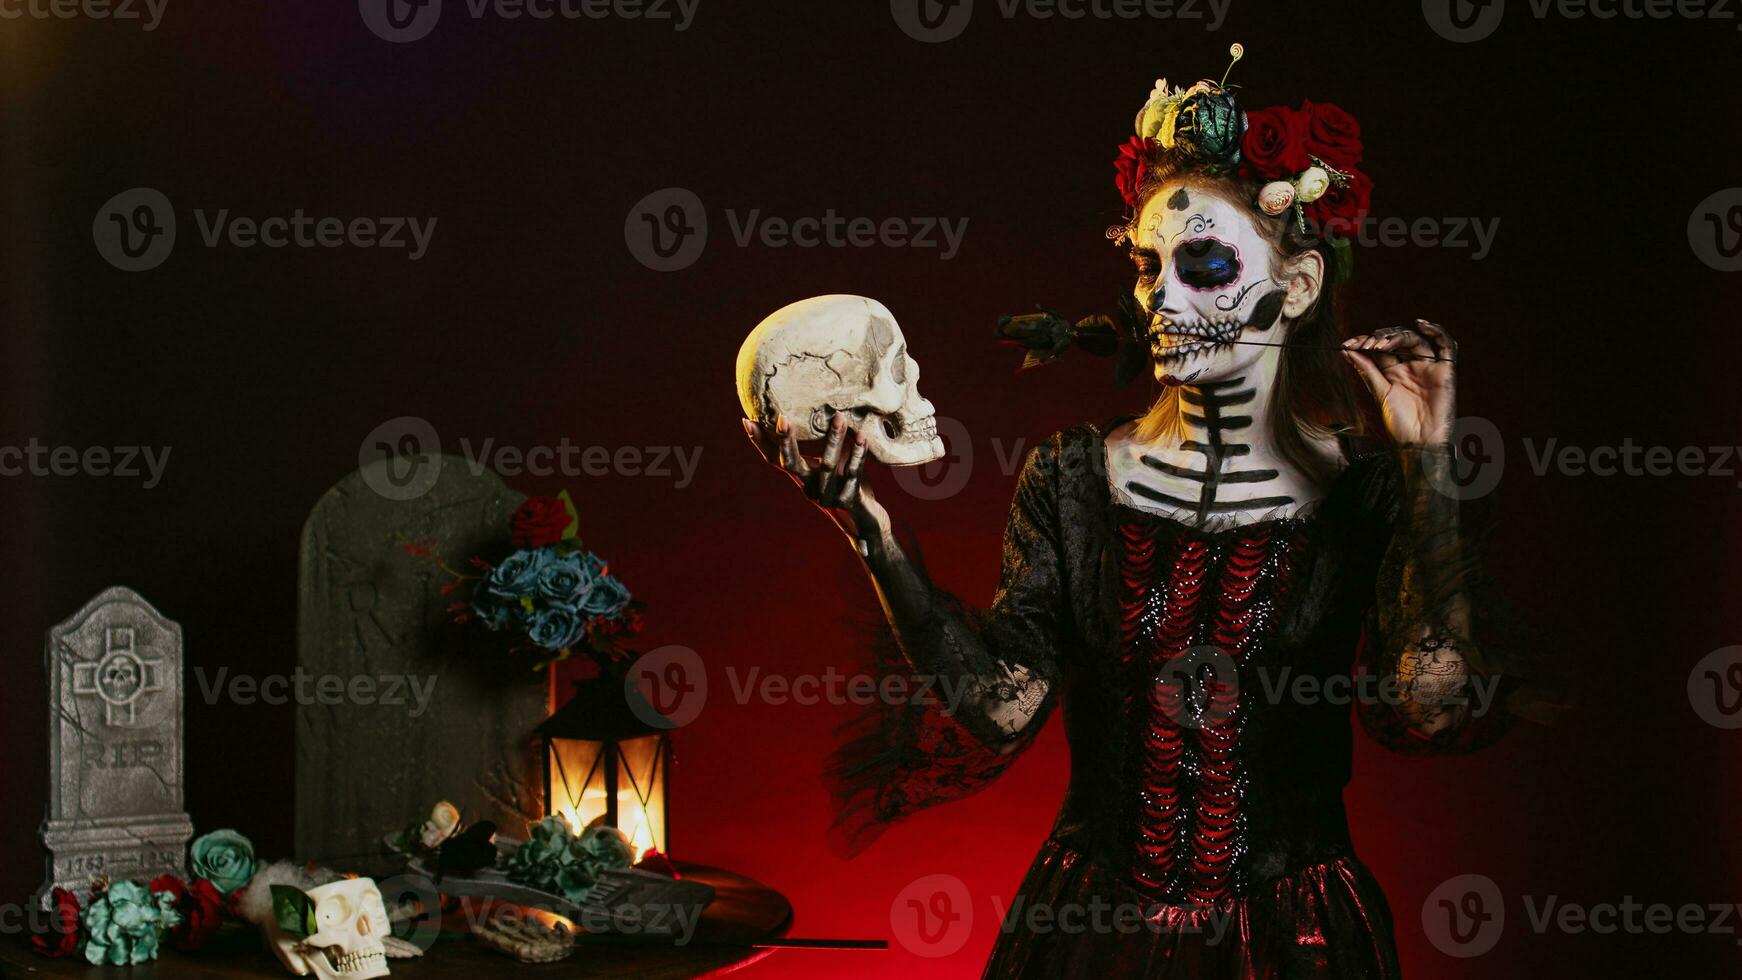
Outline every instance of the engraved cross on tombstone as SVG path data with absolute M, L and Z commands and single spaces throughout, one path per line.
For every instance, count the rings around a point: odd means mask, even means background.
M 181 629 L 131 590 L 119 586 L 105 591 L 48 633 L 46 656 L 50 690 L 50 803 L 41 836 L 50 852 L 42 900 L 58 885 L 82 894 L 95 876 L 148 879 L 167 872 L 186 877 L 185 852 L 193 827 L 183 807 L 183 698 Z
M 161 669 L 162 661 L 144 659 L 134 649 L 135 628 L 131 627 L 113 627 L 105 630 L 104 653 L 100 661 L 73 664 L 73 693 L 81 695 L 95 694 L 104 704 L 106 724 L 112 727 L 134 727 L 137 723 L 137 703 L 141 696 L 162 690 Z

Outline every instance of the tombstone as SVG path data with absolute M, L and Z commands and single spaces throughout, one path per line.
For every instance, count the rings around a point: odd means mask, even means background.
M 403 458 L 387 457 L 344 477 L 315 504 L 301 534 L 297 669 L 306 678 L 307 696 L 297 699 L 295 857 L 378 876 L 402 870 L 382 853 L 382 837 L 424 819 L 438 800 L 452 801 L 468 822 L 489 818 L 514 837 L 541 814 L 543 802 L 534 730 L 549 714 L 548 672 L 534 672 L 525 657 L 507 655 L 507 638 L 452 619 L 455 596 L 441 591 L 452 580 L 430 562 L 403 552 L 406 541 L 428 542 L 451 568 L 474 573 L 473 556 L 496 562 L 510 551 L 510 518 L 525 497 L 507 489 L 493 472 L 477 472 L 460 456 L 415 456 L 422 473 L 415 481 L 398 479 Z M 416 703 L 385 704 L 396 676 L 430 686 L 426 710 L 418 715 Z M 350 696 L 350 684 L 361 676 L 375 678 L 373 704 Z M 399 690 L 402 700 L 415 702 L 409 683 Z
M 92 599 L 74 615 L 48 632 L 46 648 L 51 710 L 49 806 L 41 837 L 50 853 L 42 900 L 47 902 L 51 887 L 65 887 L 82 895 L 96 876 L 147 880 L 165 872 L 186 878 L 186 848 L 194 830 L 183 805 L 183 665 L 181 629 L 129 588 L 112 587 Z

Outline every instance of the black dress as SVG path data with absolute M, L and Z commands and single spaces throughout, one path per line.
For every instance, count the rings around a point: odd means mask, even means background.
M 1351 700 L 1366 727 L 1389 745 L 1406 750 L 1464 747 L 1486 737 L 1480 724 L 1426 738 L 1413 735 L 1375 681 L 1393 672 L 1402 643 L 1443 600 L 1426 592 L 1455 587 L 1456 577 L 1429 571 L 1433 501 L 1402 475 L 1396 449 L 1356 454 L 1310 514 L 1215 530 L 1198 529 L 1114 502 L 1107 482 L 1103 440 L 1118 421 L 1068 429 L 1031 453 L 1020 479 L 1006 532 L 1001 586 L 991 609 L 981 614 L 935 593 L 938 621 L 968 622 L 984 644 L 981 657 L 924 630 L 903 629 L 902 650 L 884 649 L 882 670 L 912 669 L 978 679 L 1001 698 L 1039 697 L 1063 710 L 1072 768 L 1066 801 L 1019 891 L 984 974 L 988 977 L 1387 978 L 1399 976 L 1389 911 L 1376 881 L 1354 855 L 1341 800 L 1351 758 Z M 849 854 L 862 848 L 890 823 L 922 807 L 971 794 L 1002 772 L 1042 726 L 1040 716 L 1006 739 L 928 705 L 887 706 L 866 720 L 830 770 L 841 806 L 835 840 Z

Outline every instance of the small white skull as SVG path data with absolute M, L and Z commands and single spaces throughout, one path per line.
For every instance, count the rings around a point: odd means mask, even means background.
M 834 294 L 805 299 L 784 307 L 763 320 L 745 339 L 737 358 L 737 385 L 744 412 L 757 423 L 783 416 L 795 427 L 800 440 L 824 438 L 835 414 L 844 413 L 852 430 L 863 434 L 870 454 L 889 465 L 915 465 L 942 458 L 946 452 L 938 436 L 933 405 L 917 392 L 919 369 L 892 314 L 881 302 L 861 296 Z
M 436 848 L 452 836 L 458 827 L 460 816 L 456 807 L 448 801 L 441 801 L 436 804 L 429 819 L 420 826 L 420 843 L 427 848 Z
M 267 925 L 269 944 L 282 963 L 298 976 L 314 975 L 324 980 L 366 980 L 389 975 L 385 942 L 391 928 L 380 892 L 371 878 L 344 879 L 308 890 L 317 931 L 306 937 L 291 936 L 269 920 Z

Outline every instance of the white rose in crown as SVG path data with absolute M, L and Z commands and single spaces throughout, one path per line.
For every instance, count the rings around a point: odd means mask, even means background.
M 1331 181 L 1329 173 L 1322 167 L 1314 166 L 1303 172 L 1296 182 L 1297 198 L 1301 204 L 1312 203 L 1320 198 L 1328 191 Z

